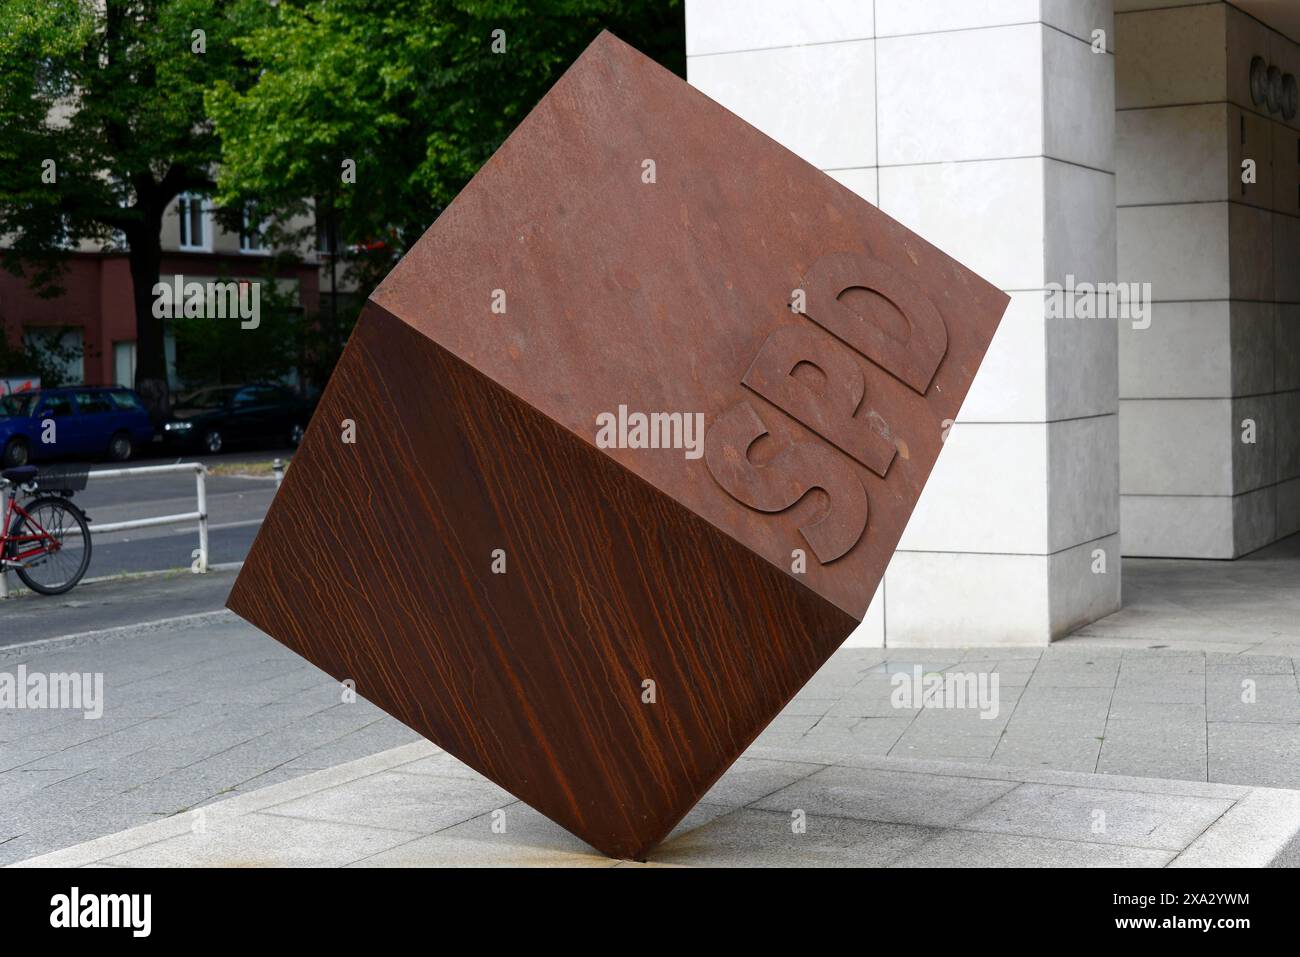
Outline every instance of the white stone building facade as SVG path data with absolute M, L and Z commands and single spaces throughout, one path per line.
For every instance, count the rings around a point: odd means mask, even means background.
M 867 616 L 850 643 L 862 645 L 1045 644 L 1121 606 L 1121 554 L 1232 559 L 1300 528 L 1300 125 L 1278 104 L 1252 102 L 1249 74 L 1255 56 L 1278 68 L 1275 83 L 1300 74 L 1300 3 L 1138 0 L 686 0 L 688 79 L 692 84 L 1007 292 L 1012 302 Z M 1111 283 L 1150 283 L 1149 324 L 1122 318 L 1059 318 L 1049 297 L 1068 282 Z M 1242 150 L 1257 159 L 1258 181 L 1241 191 Z M 1255 422 L 1253 443 L 1242 440 L 1246 419 Z

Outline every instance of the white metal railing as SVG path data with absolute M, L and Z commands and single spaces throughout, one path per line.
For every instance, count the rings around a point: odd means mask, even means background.
M 189 522 L 197 520 L 199 531 L 199 552 L 194 570 L 199 573 L 207 572 L 209 547 L 206 490 L 207 467 L 199 463 L 191 462 L 166 465 L 99 470 L 88 472 L 88 480 L 97 479 L 123 478 L 141 475 L 155 475 L 194 472 L 196 481 L 196 511 L 100 524 L 92 522 L 89 527 L 92 534 L 100 534 Z M 0 567 L 0 600 L 8 596 L 7 570 Z

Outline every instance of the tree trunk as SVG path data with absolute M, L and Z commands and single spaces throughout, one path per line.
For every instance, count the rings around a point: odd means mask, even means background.
M 155 296 L 153 290 L 159 280 L 161 260 L 161 215 L 146 215 L 146 222 L 129 236 L 129 263 L 133 287 L 134 309 L 136 321 L 136 360 L 135 387 L 144 401 L 156 425 L 171 412 L 165 349 L 165 320 L 154 315 Z

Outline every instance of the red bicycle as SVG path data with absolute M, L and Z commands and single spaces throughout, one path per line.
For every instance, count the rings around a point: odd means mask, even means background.
M 87 515 L 69 500 L 76 486 L 84 489 L 85 475 L 81 474 L 79 484 L 73 476 L 41 476 L 35 466 L 22 466 L 0 471 L 0 493 L 4 494 L 3 522 L 0 526 L 0 563 L 6 569 L 14 569 L 22 582 L 33 591 L 45 595 L 57 595 L 68 591 L 78 583 L 88 568 L 92 547 Z M 34 496 L 43 484 L 47 490 L 25 505 L 18 504 L 18 493 Z

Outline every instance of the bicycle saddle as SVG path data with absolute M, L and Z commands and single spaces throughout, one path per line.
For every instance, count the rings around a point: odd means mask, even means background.
M 16 485 L 22 485 L 31 481 L 37 477 L 39 469 L 36 466 L 26 465 L 11 468 L 0 471 L 0 477 Z

